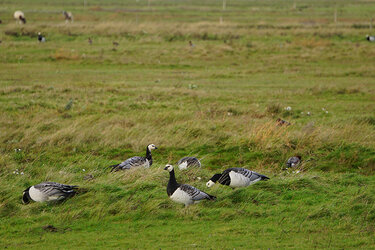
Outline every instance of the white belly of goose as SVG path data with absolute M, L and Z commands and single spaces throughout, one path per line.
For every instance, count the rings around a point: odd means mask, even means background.
M 29 190 L 29 194 L 31 199 L 37 202 L 43 202 L 48 200 L 48 197 L 37 189 L 32 186 Z
M 144 168 L 149 168 L 150 166 L 150 164 L 148 160 L 146 159 L 143 165 Z
M 171 199 L 176 202 L 186 204 L 184 205 L 189 205 L 194 203 L 194 201 L 192 200 L 190 195 L 183 191 L 179 188 L 177 188 L 174 193 L 170 196 Z
M 180 170 L 186 170 L 187 169 L 187 165 L 188 165 L 187 161 L 182 162 L 179 166 L 178 166 Z
M 262 179 L 260 178 L 256 179 L 256 180 L 251 182 L 250 179 L 241 174 L 237 173 L 233 171 L 232 170 L 229 174 L 231 180 L 230 182 L 230 186 L 233 187 L 245 187 L 255 183 Z

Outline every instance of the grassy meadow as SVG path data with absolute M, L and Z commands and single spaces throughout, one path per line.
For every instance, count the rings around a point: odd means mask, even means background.
M 0 248 L 24 248 L 99 249 L 103 248 L 162 249 L 247 249 L 374 248 L 375 241 L 375 44 L 365 40 L 366 34 L 375 35 L 370 19 L 375 17 L 375 2 L 367 0 L 349 1 L 297 0 L 227 0 L 225 11 L 221 1 L 136 0 L 108 1 L 90 0 L 85 1 L 0 0 L 0 185 Z M 162 168 L 168 163 L 175 164 L 181 157 L 191 155 L 200 158 L 204 167 L 183 172 L 175 170 L 178 182 L 191 184 L 219 198 L 214 202 L 205 202 L 186 208 L 169 200 L 165 190 L 170 175 Z M 53 181 L 81 186 L 78 196 L 59 204 L 21 204 L 22 190 L 43 181 Z M 212 175 L 230 167 L 244 167 L 269 176 L 270 180 L 241 190 L 217 185 L 210 189 L 204 185 Z M 107 167 L 135 155 L 144 155 L 146 146 L 151 143 L 159 147 L 153 153 L 154 163 L 151 168 L 111 173 Z M 284 171 L 286 159 L 299 154 L 303 159 L 298 173 L 293 170 Z M 25 25 L 17 24 L 13 17 L 14 10 L 23 10 L 27 21 Z M 65 23 L 62 10 L 73 11 L 74 23 Z M 293 123 L 287 127 L 277 127 L 275 121 L 279 117 Z M 43 44 L 37 41 L 37 32 L 42 32 L 47 41 Z

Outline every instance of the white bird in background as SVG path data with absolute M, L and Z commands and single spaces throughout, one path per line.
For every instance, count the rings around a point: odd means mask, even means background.
M 366 39 L 371 42 L 375 42 L 375 36 L 372 36 L 366 35 Z
M 46 42 L 46 41 L 45 37 L 41 35 L 41 32 L 38 32 L 38 40 L 41 44 L 41 42 Z
M 21 23 L 25 24 L 26 22 L 25 16 L 23 12 L 18 10 L 19 11 L 15 11 L 14 16 L 14 18 L 19 22 L 17 23 Z
M 73 16 L 71 12 L 63 11 L 63 14 L 65 18 L 66 23 L 71 22 L 73 22 Z
M 184 170 L 189 168 L 192 167 L 201 167 L 201 163 L 200 162 L 197 158 L 193 157 L 185 157 L 181 159 L 177 163 L 180 170 Z

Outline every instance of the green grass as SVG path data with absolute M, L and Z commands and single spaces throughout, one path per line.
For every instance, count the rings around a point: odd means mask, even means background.
M 372 34 L 369 23 L 375 9 L 375 4 L 370 1 L 341 1 L 337 3 L 338 23 L 332 23 L 335 3 L 327 1 L 297 1 L 295 10 L 292 1 L 227 1 L 227 9 L 223 12 L 221 1 L 152 1 L 149 8 L 146 1 L 89 1 L 84 10 L 83 1 L 17 1 L 3 1 L 0 7 L 0 97 L 0 248 L 176 248 L 217 248 L 221 249 L 270 248 L 370 248 L 374 246 L 375 216 L 375 128 L 374 45 L 365 40 L 365 34 Z M 202 160 L 203 169 L 176 173 L 179 182 L 191 184 L 218 197 L 216 202 L 205 202 L 186 208 L 169 200 L 165 191 L 169 173 L 161 169 L 168 163 L 175 164 L 182 156 L 195 155 Z M 21 195 L 24 188 L 43 181 L 53 181 L 78 185 L 82 188 L 78 195 L 61 204 L 21 204 Z M 267 175 L 272 179 L 244 189 L 233 189 L 217 185 L 208 191 L 204 184 L 212 175 L 229 167 L 245 167 Z M 111 173 L 107 167 L 135 155 L 143 155 L 148 143 L 154 143 L 159 149 L 153 152 L 154 164 L 151 169 Z M 301 173 L 283 172 L 285 161 L 292 155 L 303 155 Z M 28 23 L 23 26 L 17 25 L 11 16 L 16 9 L 24 10 Z M 76 20 L 71 24 L 65 24 L 61 13 L 64 9 L 72 12 Z M 291 122 L 291 127 L 276 127 L 275 120 L 279 117 Z M 39 45 L 35 35 L 40 31 L 46 35 L 47 42 Z M 48 225 L 56 227 L 57 233 L 42 228 Z M 74 100 L 71 109 L 64 109 L 70 100 Z M 195 46 L 192 50 L 187 43 L 191 40 Z M 88 180 L 83 177 L 92 174 L 94 179 Z M 114 48 L 112 41 L 117 41 L 120 45 Z M 90 36 L 93 41 L 91 47 L 87 41 Z

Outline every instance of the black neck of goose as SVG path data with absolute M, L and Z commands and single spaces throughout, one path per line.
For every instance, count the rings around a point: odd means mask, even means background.
M 170 176 L 167 188 L 167 192 L 168 196 L 171 196 L 174 192 L 179 186 L 179 185 L 176 180 L 175 175 L 175 173 L 173 169 L 170 173 L 169 171 Z
M 30 187 L 28 188 L 24 191 L 24 193 L 22 199 L 22 200 L 24 204 L 28 204 L 30 202 L 31 198 L 29 192 Z
M 215 183 L 221 178 L 222 174 L 215 174 L 210 180 L 214 182 Z
M 152 165 L 153 161 L 152 162 L 152 157 L 150 149 L 147 147 L 146 152 L 146 158 L 149 162 L 150 166 Z

